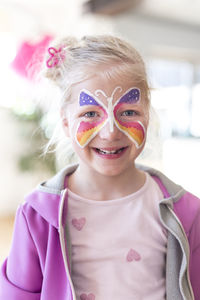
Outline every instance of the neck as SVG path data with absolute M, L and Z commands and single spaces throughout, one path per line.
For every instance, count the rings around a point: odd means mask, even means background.
M 126 170 L 121 174 L 114 176 L 106 176 L 99 173 L 89 168 L 84 168 L 80 165 L 74 173 L 69 177 L 68 186 L 71 191 L 85 198 L 96 200 L 116 199 L 122 197 L 126 196 L 139 190 L 143 185 L 145 181 L 145 174 L 141 171 L 136 168 L 134 164 Z

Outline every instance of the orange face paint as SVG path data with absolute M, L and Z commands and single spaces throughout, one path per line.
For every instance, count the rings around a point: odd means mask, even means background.
M 82 148 L 88 144 L 96 135 L 102 128 L 107 122 L 108 117 L 107 114 L 105 106 L 103 109 L 101 102 L 97 103 L 100 101 L 93 96 L 87 91 L 87 94 L 85 91 L 81 91 L 79 98 L 79 102 L 80 106 L 98 106 L 98 107 L 102 112 L 103 110 L 103 116 L 98 122 L 90 121 L 81 121 L 78 125 L 76 133 L 76 140 L 80 147 Z
M 116 104 L 114 108 L 114 111 L 115 123 L 119 130 L 121 131 L 130 138 L 132 142 L 136 145 L 137 148 L 140 148 L 142 145 L 144 141 L 145 137 L 145 128 L 141 121 L 136 121 L 132 122 L 124 121 L 120 120 L 117 116 L 117 113 L 123 103 L 125 103 L 125 102 L 120 100 L 119 102 L 116 102 Z
M 87 122 L 83 121 L 79 123 L 77 130 L 76 137 L 76 139 L 78 143 L 82 148 L 87 145 L 102 128 L 107 122 L 107 114 L 105 111 L 104 116 L 99 122 Z

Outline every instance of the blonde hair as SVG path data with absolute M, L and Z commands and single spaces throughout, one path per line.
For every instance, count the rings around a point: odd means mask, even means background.
M 150 89 L 148 84 L 144 61 L 136 49 L 127 42 L 117 37 L 109 35 L 101 35 L 97 36 L 85 36 L 80 39 L 73 37 L 69 37 L 54 41 L 51 46 L 55 49 L 62 49 L 58 54 L 58 63 L 52 67 L 48 67 L 46 63 L 49 58 L 49 52 L 45 57 L 42 72 L 42 76 L 48 79 L 58 86 L 61 92 L 60 108 L 64 107 L 69 102 L 73 86 L 82 81 L 88 79 L 98 72 L 98 76 L 106 77 L 109 79 L 116 77 L 124 76 L 130 79 L 132 78 L 134 83 L 141 88 L 147 106 L 150 106 Z M 54 143 L 58 149 L 61 144 L 63 147 L 63 139 L 58 137 L 58 132 L 55 131 L 46 148 L 46 152 Z

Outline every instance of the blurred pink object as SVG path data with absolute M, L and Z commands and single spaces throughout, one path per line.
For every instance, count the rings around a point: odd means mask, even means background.
M 18 50 L 18 52 L 14 60 L 11 64 L 11 67 L 20 75 L 27 78 L 28 79 L 32 80 L 36 72 L 39 71 L 46 49 L 49 43 L 53 38 L 53 37 L 49 35 L 45 35 L 40 41 L 34 44 L 30 43 L 31 42 L 24 41 L 21 45 Z

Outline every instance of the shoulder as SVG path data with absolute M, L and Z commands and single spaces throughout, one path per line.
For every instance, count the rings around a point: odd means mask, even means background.
M 186 232 L 187 234 L 188 232 L 188 235 L 192 228 L 198 226 L 200 231 L 200 199 L 191 193 L 187 191 L 185 191 L 185 192 L 174 204 L 174 210 L 177 216 L 178 216 L 184 227 Z
M 43 218 L 47 222 L 57 228 L 58 228 L 59 211 L 62 195 L 65 188 L 64 184 L 66 176 L 71 173 L 76 169 L 77 165 L 68 166 L 60 171 L 54 176 L 48 180 L 40 184 L 30 193 L 25 197 L 25 201 L 21 208 L 23 212 L 28 219 L 29 220 L 33 220 L 37 215 L 37 219 Z
M 51 225 L 57 228 L 58 228 L 58 223 L 59 207 L 60 203 L 61 195 L 60 193 L 54 193 L 51 191 L 37 187 L 37 188 L 27 195 L 26 194 L 25 200 L 23 204 L 19 206 L 18 210 L 16 215 L 20 215 L 26 222 L 31 232 L 32 227 L 33 228 L 38 228 Z
M 144 166 L 138 165 L 139 168 L 147 172 L 155 179 L 161 190 L 166 200 L 164 201 L 173 207 L 175 213 L 183 225 L 186 232 L 190 232 L 192 226 L 197 226 L 200 219 L 200 199 L 191 193 L 187 191 L 181 186 L 177 184 L 170 179 L 168 177 L 158 170 Z
M 183 211 L 183 213 L 185 213 L 187 212 L 188 214 L 195 215 L 200 211 L 200 198 L 199 198 L 191 193 L 187 191 L 185 191 L 185 193 L 180 197 L 178 201 L 174 203 L 174 206 L 176 206 L 177 210 L 181 211 L 179 212 Z

